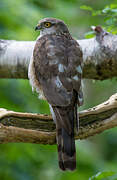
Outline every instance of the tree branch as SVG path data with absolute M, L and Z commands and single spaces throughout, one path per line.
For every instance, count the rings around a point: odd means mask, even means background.
M 28 113 L 22 113 L 10 111 L 1 108 L 0 111 L 0 143 L 17 142 L 33 143 L 50 144 L 54 144 L 56 143 L 55 132 L 55 124 L 54 124 L 51 116 L 47 115 L 36 114 Z M 97 106 L 84 111 L 80 112 L 80 127 L 79 134 L 74 138 L 79 139 L 84 139 L 90 136 L 101 133 L 102 132 L 107 129 L 117 126 L 117 93 L 112 96 L 105 102 Z
M 83 60 L 84 64 L 83 75 L 84 78 L 93 79 L 97 79 L 101 80 L 114 77 L 117 77 L 117 36 L 111 34 L 104 31 L 101 27 L 97 26 L 98 27 L 92 27 L 96 34 L 96 37 L 91 39 L 77 40 L 80 45 L 83 51 Z M 33 49 L 35 42 L 30 41 L 26 41 L 0 40 L 0 78 L 21 78 L 26 79 L 27 77 L 27 72 L 29 61 L 33 51 Z

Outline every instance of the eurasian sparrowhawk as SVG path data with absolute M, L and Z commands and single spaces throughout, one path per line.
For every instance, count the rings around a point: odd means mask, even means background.
M 81 87 L 82 67 L 82 52 L 80 47 L 77 41 L 73 39 L 67 27 L 63 21 L 53 18 L 47 18 L 40 20 L 38 25 L 36 26 L 36 30 L 40 30 L 40 35 L 37 40 L 34 49 L 32 58 L 30 62 L 29 69 L 29 77 L 32 87 L 36 88 L 37 92 L 43 92 L 43 94 L 50 105 L 50 109 L 54 120 L 56 124 L 56 135 L 58 150 L 59 167 L 63 170 L 74 170 L 76 167 L 76 155 L 74 135 L 74 129 L 75 127 L 79 128 L 79 119 L 77 111 L 77 106 L 82 105 L 83 100 L 83 96 Z

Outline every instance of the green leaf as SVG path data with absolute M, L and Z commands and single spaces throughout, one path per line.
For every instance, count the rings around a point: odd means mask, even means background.
M 107 25 L 111 25 L 110 26 L 115 24 L 117 21 L 117 19 L 115 17 L 111 17 L 113 18 L 108 19 L 105 21 Z
M 88 38 L 86 39 L 94 37 L 95 35 L 94 31 L 88 31 L 90 32 L 85 33 L 85 38 Z
M 103 178 L 107 178 L 107 177 L 115 175 L 116 173 L 112 171 L 107 171 L 109 172 L 104 171 L 106 172 L 100 172 L 88 179 L 91 180 L 102 180 Z
M 96 10 L 98 11 L 93 11 L 92 13 L 92 17 L 93 16 L 101 15 L 102 14 L 101 10 Z
M 111 25 L 115 22 L 113 22 L 113 18 L 111 18 L 105 21 L 107 25 Z
M 117 4 L 111 4 L 110 7 L 112 9 L 117 8 Z
M 110 7 L 106 7 L 108 8 L 105 8 L 101 11 L 106 14 L 107 13 L 111 10 Z
M 89 6 L 84 5 L 79 7 L 81 8 L 79 9 L 90 10 L 88 11 L 93 11 L 93 9 Z

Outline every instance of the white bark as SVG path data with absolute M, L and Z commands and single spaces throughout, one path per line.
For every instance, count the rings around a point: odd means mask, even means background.
M 110 34 L 106 32 L 102 29 L 98 27 L 94 29 L 96 33 L 96 37 L 91 39 L 77 40 L 80 45 L 83 51 L 83 59 L 84 63 L 83 76 L 84 78 L 95 79 L 101 79 L 99 80 L 115 77 L 117 76 L 117 70 L 116 72 L 117 66 L 117 36 L 115 35 Z M 27 74 L 28 66 L 33 50 L 35 42 L 31 41 L 17 41 L 0 40 L 0 78 L 27 78 Z

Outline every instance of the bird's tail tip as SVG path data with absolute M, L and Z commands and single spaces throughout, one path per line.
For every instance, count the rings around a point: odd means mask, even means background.
M 61 131 L 61 134 L 59 134 L 59 138 L 60 138 L 58 141 L 58 153 L 59 165 L 60 169 L 64 171 L 68 170 L 73 171 L 76 169 L 76 153 L 75 144 L 75 140 L 73 135 L 69 135 L 64 128 L 61 129 L 63 130 L 58 132 L 60 133 Z
M 65 162 L 59 161 L 59 167 L 62 171 L 66 171 L 67 170 L 72 171 L 76 170 L 76 161 L 63 161 Z

